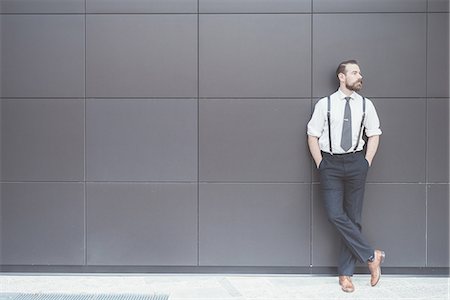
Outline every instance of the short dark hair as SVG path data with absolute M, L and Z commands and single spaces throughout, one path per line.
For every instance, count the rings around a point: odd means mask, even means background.
M 358 62 L 356 60 L 352 59 L 351 60 L 347 60 L 340 63 L 336 71 L 336 76 L 337 76 L 341 73 L 345 73 L 345 69 L 348 64 L 354 64 L 358 65 Z

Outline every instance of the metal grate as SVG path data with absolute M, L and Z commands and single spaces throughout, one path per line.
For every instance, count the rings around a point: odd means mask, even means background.
M 56 294 L 41 293 L 33 294 L 0 294 L 0 300 L 168 300 L 170 295 L 158 294 L 151 295 L 135 294 L 64 294 L 60 293 Z

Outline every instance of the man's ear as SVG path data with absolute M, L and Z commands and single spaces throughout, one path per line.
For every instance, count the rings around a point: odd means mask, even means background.
M 341 82 L 345 81 L 345 75 L 343 73 L 339 73 L 338 76 L 339 81 Z

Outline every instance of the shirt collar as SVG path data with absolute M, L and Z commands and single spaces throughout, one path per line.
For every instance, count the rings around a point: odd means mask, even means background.
M 339 89 L 338 88 L 338 93 L 339 99 L 344 100 L 346 99 L 344 98 L 348 96 L 346 95 Z M 353 93 L 349 96 L 353 99 L 357 99 L 355 98 L 359 95 L 357 93 L 353 91 Z

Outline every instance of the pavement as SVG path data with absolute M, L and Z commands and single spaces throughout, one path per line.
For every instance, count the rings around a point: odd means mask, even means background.
M 169 295 L 169 300 L 268 300 L 325 299 L 329 300 L 340 299 L 383 299 L 396 300 L 400 299 L 443 300 L 450 300 L 450 277 L 415 276 L 403 276 L 383 275 L 377 287 L 370 287 L 370 275 L 356 275 L 352 278 L 356 288 L 355 293 L 345 293 L 340 290 L 337 277 L 332 276 L 284 275 L 257 274 L 253 275 L 211 274 L 49 274 L 34 274 L 0 273 L 0 300 L 10 300 L 12 295 L 27 293 L 39 294 L 48 293 L 77 294 L 140 294 L 149 295 L 164 294 Z

